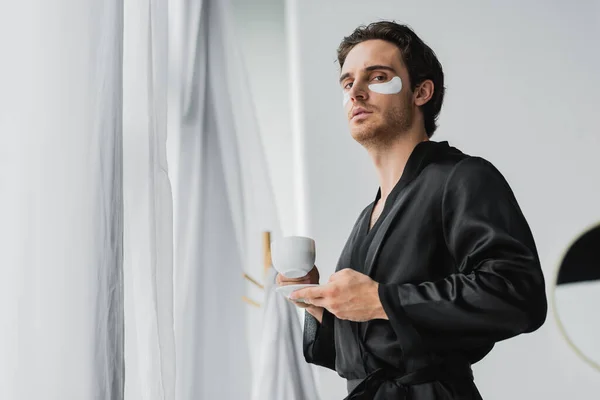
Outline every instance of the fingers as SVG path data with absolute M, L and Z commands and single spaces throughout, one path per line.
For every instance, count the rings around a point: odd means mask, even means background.
M 278 274 L 276 279 L 276 283 L 280 286 L 283 286 L 295 284 L 308 284 L 310 283 L 310 279 L 309 275 L 303 276 L 305 277 L 295 278 L 288 278 L 280 274 Z
M 297 284 L 319 284 L 320 278 L 319 271 L 315 265 L 308 274 L 302 277 L 296 278 L 289 278 L 279 273 L 278 273 L 276 278 L 276 282 L 278 286 L 283 286 Z
M 278 286 L 296 285 L 301 284 L 311 284 L 310 279 L 305 279 L 303 280 L 283 280 L 279 282 L 278 281 Z
M 327 302 L 324 294 L 326 289 L 323 287 L 312 287 L 310 288 L 300 289 L 293 292 L 290 296 L 290 300 L 301 300 L 308 304 L 319 307 L 325 307 Z
M 311 308 L 320 308 L 323 306 L 319 305 L 325 300 L 321 299 L 311 300 L 303 298 L 299 298 L 296 300 L 291 299 L 287 299 L 296 306 L 300 308 L 306 309 Z M 315 301 L 316 303 L 314 304 L 311 302 Z
M 290 296 L 290 299 L 294 300 L 299 299 L 313 299 L 317 298 L 322 297 L 322 287 L 309 287 L 307 288 L 301 289 L 293 291 Z
M 296 306 L 300 308 L 301 308 L 305 309 L 311 307 L 311 305 L 303 302 L 291 300 L 292 299 L 287 299 Z
M 314 306 L 322 308 L 327 308 L 328 303 L 327 299 L 323 298 L 314 298 L 310 299 L 305 299 L 303 300 L 312 306 Z

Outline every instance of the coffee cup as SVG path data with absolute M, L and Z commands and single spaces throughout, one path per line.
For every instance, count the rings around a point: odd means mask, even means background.
M 305 276 L 311 271 L 314 266 L 316 256 L 315 241 L 311 238 L 299 236 L 287 236 L 278 239 L 273 242 L 271 248 L 271 254 L 273 266 L 279 273 L 288 278 L 299 278 Z

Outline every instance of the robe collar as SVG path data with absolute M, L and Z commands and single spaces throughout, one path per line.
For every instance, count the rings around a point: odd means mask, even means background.
M 443 153 L 448 151 L 450 147 L 447 141 L 440 142 L 430 141 L 424 141 L 417 144 L 410 155 L 402 175 L 388 196 L 382 214 L 379 218 L 382 219 L 369 248 L 367 253 L 366 262 L 364 273 L 370 276 L 373 271 L 374 266 L 389 229 L 391 225 L 396 218 L 402 202 L 397 200 L 406 193 L 402 190 L 415 179 L 423 170 L 428 165 L 440 157 Z M 375 202 L 381 197 L 381 189 L 379 187 Z

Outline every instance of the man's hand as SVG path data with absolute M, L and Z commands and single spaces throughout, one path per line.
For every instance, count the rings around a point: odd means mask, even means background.
M 288 278 L 278 273 L 276 278 L 276 282 L 278 286 L 294 285 L 299 284 L 318 284 L 320 278 L 318 270 L 316 266 L 307 274 L 303 277 L 297 278 Z
M 299 278 L 287 278 L 279 273 L 276 278 L 276 282 L 278 286 L 294 285 L 299 284 L 318 284 L 320 277 L 317 267 L 315 266 L 306 276 Z M 297 306 L 304 309 L 312 315 L 320 322 L 322 321 L 323 309 L 319 307 L 301 302 L 291 300 Z
M 300 298 L 314 306 L 319 307 L 324 307 L 338 318 L 341 319 L 359 322 L 375 319 L 388 319 L 380 301 L 378 291 L 379 284 L 373 280 L 368 276 L 351 269 L 344 269 L 330 276 L 329 282 L 325 285 L 317 287 L 311 287 L 298 290 L 292 293 L 291 298 L 292 300 Z

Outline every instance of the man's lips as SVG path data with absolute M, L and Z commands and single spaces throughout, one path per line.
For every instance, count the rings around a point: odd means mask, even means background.
M 369 111 L 359 111 L 357 112 L 353 112 L 352 114 L 352 118 L 350 118 L 351 120 L 358 119 L 362 119 L 367 118 L 368 115 L 372 113 Z
M 353 110 L 351 115 L 351 119 L 358 118 L 363 118 L 370 114 L 371 112 L 361 107 L 358 107 Z

